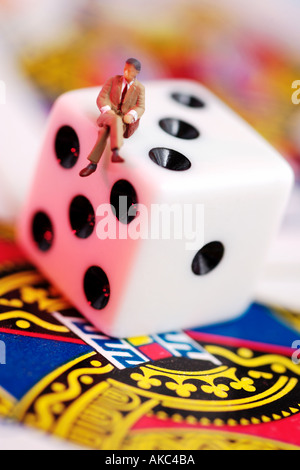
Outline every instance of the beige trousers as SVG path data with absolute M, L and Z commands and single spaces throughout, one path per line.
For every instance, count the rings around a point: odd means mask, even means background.
M 100 115 L 97 121 L 99 128 L 97 141 L 88 157 L 89 161 L 96 164 L 98 163 L 105 149 L 108 137 L 110 136 L 110 143 L 111 149 L 120 149 L 123 144 L 123 134 L 126 126 L 123 122 L 121 115 L 108 113 L 105 113 Z

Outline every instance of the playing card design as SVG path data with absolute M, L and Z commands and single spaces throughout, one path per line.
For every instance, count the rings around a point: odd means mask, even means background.
M 297 348 L 293 348 L 299 339 L 299 317 L 290 312 L 255 304 L 237 320 L 205 328 L 171 332 L 158 335 L 122 339 L 110 338 L 96 330 L 49 285 L 35 268 L 27 263 L 12 240 L 2 231 L 0 250 L 1 269 L 0 278 L 0 355 L 0 413 L 3 418 L 9 418 L 88 448 L 105 450 L 160 449 L 300 449 L 300 437 L 296 431 L 299 425 L 299 385 L 300 367 L 297 360 Z

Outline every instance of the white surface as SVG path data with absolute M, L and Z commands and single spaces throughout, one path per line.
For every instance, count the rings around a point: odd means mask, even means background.
M 77 450 L 83 450 L 85 449 L 69 443 L 66 441 L 50 436 L 26 426 L 26 427 L 18 423 L 4 421 L 0 421 L 0 450 Z

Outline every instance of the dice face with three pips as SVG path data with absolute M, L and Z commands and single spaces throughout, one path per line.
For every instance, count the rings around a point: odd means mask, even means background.
M 291 170 L 282 157 L 249 126 L 204 87 L 195 82 L 180 80 L 146 82 L 146 109 L 138 129 L 124 144 L 120 152 L 125 163 L 112 163 L 108 145 L 95 172 L 87 178 L 80 178 L 78 174 L 97 138 L 97 124 L 98 110 L 95 102 L 100 89 L 92 88 L 66 93 L 57 100 L 51 112 L 33 185 L 20 218 L 18 233 L 19 241 L 29 258 L 90 322 L 106 334 L 117 337 L 127 337 L 195 327 L 228 320 L 244 312 L 254 298 L 255 287 L 271 241 L 275 236 L 294 180 Z

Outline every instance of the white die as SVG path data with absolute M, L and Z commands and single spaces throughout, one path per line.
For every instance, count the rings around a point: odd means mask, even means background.
M 19 228 L 19 240 L 29 257 L 64 294 L 78 310 L 105 334 L 118 337 L 136 336 L 199 326 L 230 319 L 244 312 L 253 299 L 256 284 L 271 242 L 279 225 L 293 182 L 293 173 L 283 158 L 248 125 L 206 89 L 197 83 L 183 80 L 146 82 L 146 111 L 135 134 L 126 141 L 120 152 L 126 163 L 111 163 L 108 145 L 95 173 L 87 178 L 80 178 L 78 174 L 97 138 L 97 116 L 96 100 L 99 88 L 79 90 L 65 94 L 54 105 L 49 122 L 33 187 L 21 217 Z M 137 203 L 138 215 L 123 219 L 124 213 L 116 215 L 109 205 L 117 202 L 120 195 L 128 196 L 133 215 Z M 159 219 L 157 210 L 170 217 L 176 228 Z M 195 240 L 184 236 L 195 235 Z M 164 230 L 165 240 L 160 236 Z

